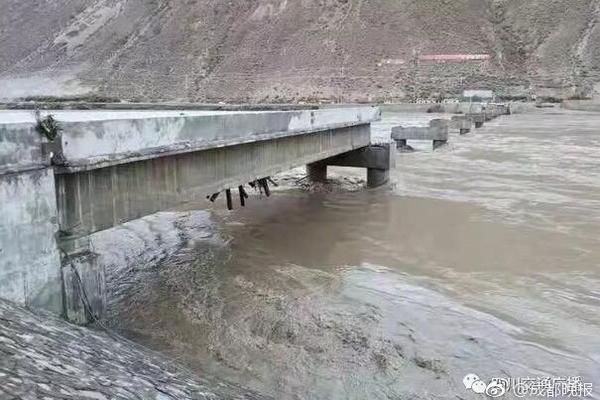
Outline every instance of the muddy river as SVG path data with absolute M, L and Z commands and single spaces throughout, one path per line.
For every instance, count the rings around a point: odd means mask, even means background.
M 484 398 L 463 385 L 463 377 L 472 372 L 488 383 L 492 378 L 577 377 L 595 386 L 592 397 L 600 397 L 600 114 L 548 110 L 498 118 L 470 135 L 453 135 L 448 146 L 434 152 L 429 142 L 413 143 L 416 153 L 398 153 L 390 187 L 364 190 L 364 170 L 331 169 L 329 185 L 307 186 L 302 169 L 277 177 L 282 185 L 270 199 L 253 196 L 248 207 L 229 213 L 221 202 L 211 207 L 204 203 L 191 207 L 207 209 L 209 222 L 200 229 L 189 229 L 179 235 L 180 244 L 174 254 L 158 254 L 112 280 L 127 282 L 112 305 L 111 323 L 121 332 L 190 366 L 201 374 L 212 375 L 279 399 L 459 399 Z M 392 125 L 425 123 L 436 115 L 387 113 L 373 128 L 374 140 L 387 140 Z M 517 398 L 509 389 L 504 398 Z

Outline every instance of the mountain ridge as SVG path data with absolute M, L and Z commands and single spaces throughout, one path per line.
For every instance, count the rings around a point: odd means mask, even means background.
M 32 2 L 7 0 L 6 12 L 0 16 L 0 97 L 20 97 L 28 95 L 62 95 L 92 93 L 133 100 L 272 102 L 295 101 L 394 101 L 433 97 L 453 97 L 466 88 L 491 88 L 507 95 L 538 94 L 564 98 L 590 96 L 600 89 L 600 0 L 253 0 L 243 1 L 201 0 L 44 0 Z M 489 55 L 489 61 L 461 61 L 460 56 Z M 449 61 L 422 61 L 441 55 L 459 57 Z

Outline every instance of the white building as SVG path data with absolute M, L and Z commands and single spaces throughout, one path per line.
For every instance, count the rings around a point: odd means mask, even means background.
M 492 101 L 494 97 L 494 94 L 492 90 L 464 90 L 463 93 L 463 97 L 466 99 L 478 98 L 482 101 Z

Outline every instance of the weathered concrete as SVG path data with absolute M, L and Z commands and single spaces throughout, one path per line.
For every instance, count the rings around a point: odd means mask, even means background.
M 460 116 L 453 116 L 450 123 L 450 128 L 455 129 L 460 131 L 458 132 L 462 135 L 466 134 L 470 132 L 472 127 L 472 121 L 468 117 L 459 115 Z
M 370 107 L 361 108 L 270 112 L 162 111 L 97 111 L 91 112 L 63 111 L 52 113 L 61 123 L 63 130 L 53 149 L 55 164 L 63 166 L 67 173 L 106 167 L 136 161 L 258 141 L 268 140 L 370 123 L 380 117 L 379 109 Z M 21 122 L 33 122 L 29 113 L 12 112 L 12 118 Z M 11 112 L 0 113 L 0 119 L 11 118 Z
M 61 310 L 69 320 L 84 323 L 103 313 L 106 306 L 105 274 L 88 239 L 90 234 L 163 210 L 169 209 L 191 201 L 302 165 L 309 164 L 370 145 L 370 122 L 380 118 L 380 110 L 370 107 L 363 108 L 266 112 L 162 111 L 100 111 L 90 112 L 60 111 L 51 114 L 60 122 L 61 132 L 52 144 L 47 144 L 36 131 L 34 115 L 28 112 L 0 111 L 0 197 L 0 210 L 5 215 L 0 234 L 0 278 L 0 296 L 23 304 L 46 307 L 54 311 Z M 370 183 L 385 181 L 385 171 L 369 167 Z M 51 153 L 54 167 L 50 169 L 48 160 Z
M 407 144 L 407 140 L 432 140 L 434 149 L 435 149 L 447 143 L 448 139 L 448 132 L 450 124 L 450 120 L 440 119 L 435 119 L 430 122 L 429 127 L 404 127 L 400 126 L 392 128 L 391 138 L 396 142 L 398 149 L 411 149 Z
M 79 237 L 191 201 L 202 199 L 207 195 L 261 178 L 358 148 L 366 146 L 370 143 L 370 128 L 367 123 L 357 126 L 251 142 L 193 152 L 176 153 L 166 157 L 156 157 L 129 163 L 120 163 L 110 167 L 71 173 L 63 169 L 57 176 L 57 192 L 60 230 L 67 236 Z
M 214 193 L 287 170 L 305 164 L 368 145 L 370 141 L 370 127 L 368 123 L 355 122 L 359 125 L 301 134 L 293 132 L 288 136 L 279 133 L 265 140 L 242 142 L 227 146 L 206 148 L 192 152 L 170 152 L 168 156 L 139 159 L 136 155 L 134 163 L 123 163 L 121 158 L 113 166 L 89 170 L 88 165 L 82 170 L 72 164 L 62 169 L 56 177 L 59 219 L 62 234 L 59 243 L 67 256 L 63 261 L 63 277 L 65 284 L 65 297 L 66 313 L 70 320 L 80 323 L 89 322 L 91 315 L 82 302 L 80 286 L 84 289 L 90 304 L 91 313 L 102 315 L 105 308 L 104 271 L 95 263 L 95 254 L 82 243 L 87 235 L 150 214 L 203 198 L 208 194 Z M 73 260 L 80 276 L 73 275 L 70 265 Z
M 491 103 L 486 105 L 483 113 L 486 121 L 489 121 L 499 116 L 504 115 L 510 114 L 510 108 L 505 104 L 501 104 Z
M 465 117 L 473 122 L 476 128 L 481 128 L 485 122 L 490 121 L 502 115 L 506 115 L 511 113 L 511 109 L 509 105 L 503 104 L 487 104 L 476 112 L 465 113 Z
M 431 121 L 428 127 L 420 127 L 412 126 L 406 127 L 400 126 L 392 128 L 392 139 L 397 140 L 447 140 L 448 136 L 448 129 L 449 125 L 447 120 L 436 119 Z
M 0 175 L 11 173 L 16 173 L 48 167 L 50 162 L 44 151 L 47 140 L 35 130 L 35 125 L 30 123 L 12 123 L 4 124 L 0 123 Z
M 306 169 L 308 179 L 313 182 L 318 182 L 322 183 L 327 181 L 327 164 L 320 161 L 314 162 L 316 163 L 307 164 Z
M 490 105 L 494 108 L 494 111 L 496 116 L 506 115 L 510 115 L 511 111 L 510 109 L 510 105 L 503 103 L 495 103 Z
M 46 313 L 33 313 L 13 303 L 0 299 L 0 379 L 0 398 L 17 400 L 54 399 L 93 399 L 98 400 L 121 399 L 151 399 L 155 400 L 188 399 L 237 399 L 256 400 L 266 398 L 214 378 L 202 378 L 163 356 L 116 335 L 75 326 Z
M 474 124 L 476 129 L 483 127 L 485 121 L 485 117 L 483 113 L 476 113 L 472 114 L 466 114 L 467 118 L 469 118 Z
M 76 238 L 63 237 L 59 235 L 57 243 L 62 255 L 61 262 L 61 271 L 63 286 L 63 295 L 64 315 L 69 321 L 80 324 L 84 324 L 95 321 L 104 316 L 107 308 L 106 273 L 104 265 L 98 263 L 99 256 L 90 244 L 90 237 Z
M 60 260 L 55 240 L 55 236 L 58 229 L 53 169 L 40 169 L 0 175 L 0 211 L 2 218 L 0 225 L 0 297 L 10 299 L 32 307 L 43 307 L 56 312 L 62 312 L 62 289 L 60 275 Z
M 54 172 L 49 166 L 50 162 L 44 150 L 47 141 L 35 129 L 33 124 L 12 123 L 0 125 L 0 297 L 10 299 L 31 307 L 45 307 L 56 312 L 62 312 L 62 288 L 60 276 L 60 260 L 55 241 L 55 235 L 58 230 Z
M 336 166 L 362 168 L 367 168 L 367 186 L 373 188 L 381 186 L 385 184 L 389 181 L 389 173 L 390 169 L 395 167 L 395 157 L 392 151 L 392 146 L 388 143 L 382 144 L 372 145 L 348 152 L 314 163 L 307 165 L 307 171 L 309 179 L 319 182 L 325 181 L 327 173 L 327 166 Z
M 482 103 L 460 102 L 458 103 L 424 103 L 420 104 L 414 103 L 408 103 L 386 104 L 380 106 L 383 112 L 426 112 L 433 107 L 439 108 L 443 113 L 458 113 L 462 114 L 480 112 L 482 111 Z

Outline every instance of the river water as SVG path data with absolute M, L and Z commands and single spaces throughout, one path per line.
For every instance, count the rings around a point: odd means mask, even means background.
M 327 399 L 482 398 L 463 387 L 463 376 L 472 372 L 488 382 L 493 378 L 581 376 L 595 385 L 594 398 L 600 391 L 600 114 L 548 110 L 498 118 L 474 133 L 463 136 L 453 135 L 447 147 L 432 152 L 429 143 L 415 143 L 416 153 L 398 153 L 390 187 L 364 190 L 364 170 L 332 169 L 330 185 L 308 187 L 298 170 L 278 177 L 282 185 L 270 199 L 253 196 L 248 207 L 228 213 L 220 203 L 210 208 L 210 228 L 186 232 L 177 251 L 139 268 L 144 274 L 112 304 L 113 322 L 122 333 L 180 360 L 201 374 L 212 375 L 280 399 Z M 391 126 L 402 124 L 424 124 L 436 115 L 387 113 L 373 128 L 373 140 L 388 140 Z M 127 274 L 142 273 L 133 268 Z

